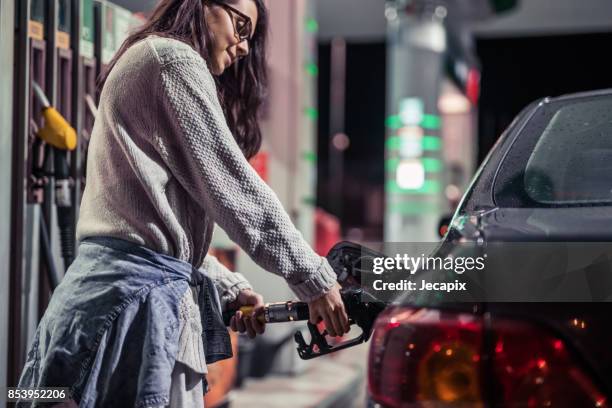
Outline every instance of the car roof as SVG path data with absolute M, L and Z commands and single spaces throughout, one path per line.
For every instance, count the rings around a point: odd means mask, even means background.
M 553 102 L 562 101 L 570 99 L 574 99 L 590 97 L 601 96 L 609 95 L 612 96 L 612 88 L 605 89 L 595 90 L 560 95 L 555 97 L 548 97 L 541 100 L 546 103 L 547 102 Z

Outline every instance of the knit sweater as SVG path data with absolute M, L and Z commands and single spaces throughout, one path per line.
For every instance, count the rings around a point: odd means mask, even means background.
M 301 301 L 310 301 L 329 290 L 335 282 L 335 274 L 326 259 L 316 254 L 294 226 L 275 194 L 261 179 L 246 160 L 227 125 L 217 94 L 216 85 L 204 59 L 186 43 L 171 39 L 149 36 L 129 48 L 113 68 L 101 93 L 100 103 L 89 146 L 87 168 L 87 181 L 82 200 L 77 228 L 77 241 L 89 236 L 111 236 L 136 242 L 158 252 L 183 260 L 204 271 L 216 281 L 226 301 L 234 298 L 238 290 L 249 285 L 240 275 L 231 273 L 212 257 L 207 256 L 214 225 L 219 225 L 260 267 L 283 277 Z

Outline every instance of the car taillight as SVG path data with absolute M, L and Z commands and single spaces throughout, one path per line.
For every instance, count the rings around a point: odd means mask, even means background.
M 493 323 L 493 345 L 494 376 L 500 385 L 502 390 L 501 401 L 505 406 L 538 407 L 607 407 L 608 405 L 604 396 L 597 388 L 583 369 L 574 362 L 571 355 L 563 341 L 527 323 L 502 320 Z
M 371 395 L 375 401 L 389 407 L 401 407 L 419 403 L 425 406 L 430 402 L 482 406 L 482 385 L 479 361 L 482 353 L 482 331 L 481 322 L 472 316 L 446 316 L 437 311 L 427 310 L 413 311 L 409 309 L 392 309 L 378 318 L 370 349 L 369 372 L 369 386 Z
M 385 407 L 437 407 L 441 406 L 466 407 L 502 406 L 509 407 L 608 407 L 605 398 L 581 368 L 573 362 L 565 344 L 542 330 L 527 323 L 495 319 L 485 335 L 485 327 L 481 318 L 475 315 L 450 313 L 434 310 L 413 310 L 405 308 L 391 308 L 380 316 L 377 321 L 370 348 L 368 378 L 369 392 L 374 401 Z

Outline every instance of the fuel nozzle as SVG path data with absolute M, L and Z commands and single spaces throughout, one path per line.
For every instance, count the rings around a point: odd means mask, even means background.
M 77 146 L 77 135 L 75 130 L 57 110 L 53 108 L 44 92 L 37 82 L 31 81 L 34 94 L 42 108 L 42 115 L 44 119 L 44 126 L 38 130 L 37 135 L 40 139 L 55 148 L 54 157 L 55 197 L 57 208 L 57 217 L 60 234 L 62 256 L 66 269 L 73 262 L 75 252 L 74 242 L 74 213 L 72 207 L 71 183 L 67 158 L 67 152 L 74 150 Z M 54 282 L 59 281 L 55 278 Z
M 35 95 L 42 107 L 42 114 L 44 118 L 44 127 L 38 131 L 38 136 L 44 141 L 57 148 L 63 150 L 74 150 L 77 145 L 77 138 L 76 131 L 56 109 L 51 106 L 48 99 L 38 84 L 33 81 L 32 84 Z
M 309 314 L 308 304 L 304 302 L 287 301 L 289 302 L 268 303 L 264 308 L 264 313 L 257 318 L 263 323 L 278 323 L 308 320 Z M 225 324 L 228 325 L 232 316 L 236 313 L 236 309 L 232 311 L 223 312 L 223 319 Z M 245 306 L 238 309 L 245 315 L 252 315 L 254 308 L 251 306 Z
M 340 242 L 331 249 L 327 256 L 327 260 L 334 270 L 343 289 L 340 293 L 348 316 L 350 325 L 357 325 L 362 332 L 355 337 L 338 343 L 336 338 L 331 344 L 327 341 L 328 334 L 327 330 L 319 331 L 318 325 L 308 322 L 307 327 L 310 333 L 310 342 L 306 341 L 301 331 L 296 332 L 294 338 L 300 358 L 305 360 L 315 358 L 360 344 L 367 341 L 371 336 L 376 318 L 386 307 L 386 303 L 361 288 L 361 274 L 369 272 L 368 266 L 372 262 L 367 262 L 369 258 L 380 256 L 377 252 L 357 244 L 349 242 Z M 290 302 L 274 303 L 266 305 L 263 314 L 258 315 L 257 319 L 264 323 L 273 323 L 309 320 L 309 310 L 307 302 Z M 223 312 L 223 320 L 228 327 L 230 320 L 236 311 Z M 248 315 L 253 313 L 253 307 L 243 307 L 239 310 Z
M 308 320 L 309 316 L 309 309 L 307 303 L 301 302 L 297 302 L 287 301 L 289 302 L 273 303 L 268 305 L 264 310 L 264 315 L 266 323 L 288 322 L 304 320 Z

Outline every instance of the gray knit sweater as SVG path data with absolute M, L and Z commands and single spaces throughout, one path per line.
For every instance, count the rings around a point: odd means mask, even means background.
M 216 86 L 204 60 L 189 46 L 177 40 L 151 36 L 129 48 L 112 70 L 102 91 L 99 108 L 89 147 L 87 167 L 87 182 L 82 200 L 77 228 L 77 241 L 89 236 L 111 236 L 133 241 L 159 252 L 186 261 L 203 270 L 216 281 L 225 299 L 234 297 L 238 289 L 249 286 L 239 274 L 233 274 L 207 253 L 215 222 L 261 267 L 286 279 L 292 289 L 301 300 L 310 301 L 329 289 L 335 283 L 335 274 L 326 260 L 315 253 L 294 226 L 274 193 L 260 178 L 248 163 L 230 132 L 217 96 Z

